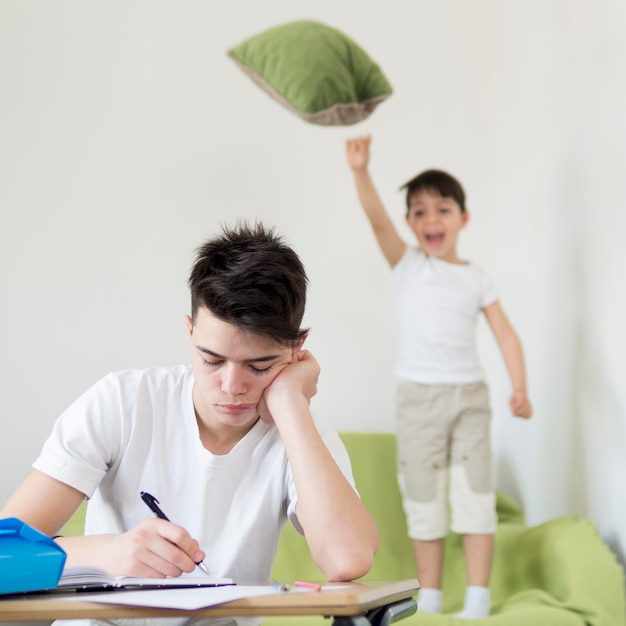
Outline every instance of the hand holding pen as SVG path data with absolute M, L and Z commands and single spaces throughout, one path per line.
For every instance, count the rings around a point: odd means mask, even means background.
M 141 491 L 140 494 L 141 498 L 148 507 L 155 515 L 157 517 L 166 521 L 172 522 L 164 513 L 159 506 L 159 501 L 153 496 L 145 491 Z M 196 566 L 205 574 L 210 575 L 208 570 L 203 562 L 199 561 L 200 562 L 196 562 Z

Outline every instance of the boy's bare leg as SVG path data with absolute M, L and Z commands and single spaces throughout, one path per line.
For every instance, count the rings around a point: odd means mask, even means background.
M 421 589 L 419 594 L 418 607 L 421 612 L 436 613 L 441 613 L 442 607 L 442 594 L 441 589 L 444 546 L 444 539 L 427 541 L 419 540 L 413 540 L 414 553 L 417 567 L 417 574 Z
M 464 545 L 468 582 L 462 611 L 454 615 L 466 619 L 479 619 L 489 617 L 491 606 L 489 582 L 492 563 L 494 539 L 493 535 L 464 535 Z
M 493 555 L 494 538 L 492 534 L 484 535 L 464 535 L 464 545 L 468 582 L 468 586 L 475 586 L 488 587 L 492 565 Z
M 417 574 L 419 583 L 422 588 L 441 589 L 442 568 L 444 549 L 444 539 L 428 541 L 416 540 L 413 541 L 414 552 L 417 568 Z

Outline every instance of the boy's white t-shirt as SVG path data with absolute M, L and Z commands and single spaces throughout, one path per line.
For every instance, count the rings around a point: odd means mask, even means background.
M 483 309 L 497 300 L 495 289 L 489 276 L 478 266 L 471 264 L 453 264 L 428 256 L 418 248 L 407 246 L 405 253 L 392 270 L 395 284 L 398 345 L 395 372 L 397 377 L 425 384 L 468 384 L 484 381 L 484 373 L 478 358 L 475 339 L 477 318 Z
M 278 430 L 260 420 L 228 454 L 220 456 L 212 454 L 201 445 L 192 399 L 193 377 L 190 366 L 123 371 L 109 374 L 81 396 L 60 416 L 33 467 L 81 491 L 89 497 L 85 534 L 120 533 L 130 529 L 153 515 L 140 498 L 140 491 L 147 491 L 159 500 L 161 508 L 171 521 L 185 527 L 207 554 L 205 564 L 213 577 L 231 577 L 237 582 L 267 582 L 282 528 L 287 518 L 302 532 L 295 513 L 297 496 L 290 466 Z M 346 478 L 354 487 L 349 458 L 337 432 L 317 424 L 320 435 Z

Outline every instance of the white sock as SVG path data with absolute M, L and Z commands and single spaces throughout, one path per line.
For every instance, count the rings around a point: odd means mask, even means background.
M 469 619 L 479 619 L 488 617 L 490 612 L 491 605 L 489 588 L 480 586 L 468 586 L 466 590 L 464 606 L 463 610 L 454 616 Z
M 418 611 L 430 613 L 441 613 L 442 603 L 442 592 L 440 589 L 432 588 L 421 588 L 419 594 L 418 607 Z

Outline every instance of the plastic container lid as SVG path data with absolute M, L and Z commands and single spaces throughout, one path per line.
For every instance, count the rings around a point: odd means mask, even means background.
M 66 558 L 66 553 L 57 545 L 53 539 L 16 518 L 5 518 L 0 520 L 0 594 L 15 593 L 56 587 L 61 576 Z

